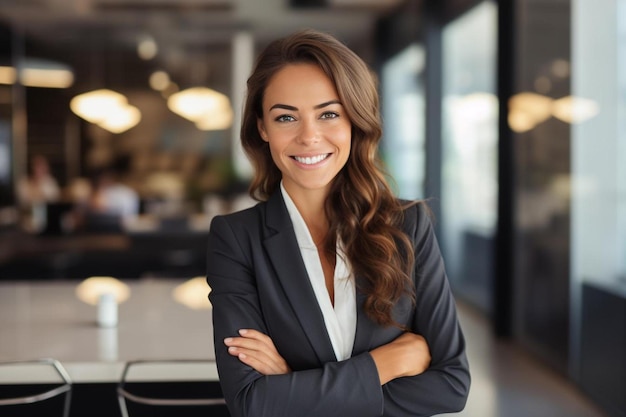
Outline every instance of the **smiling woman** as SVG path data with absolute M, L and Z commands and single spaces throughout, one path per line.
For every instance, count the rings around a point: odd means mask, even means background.
M 251 209 L 213 218 L 208 244 L 207 271 L 213 314 L 216 362 L 224 395 L 232 416 L 379 416 L 432 415 L 463 409 L 470 381 L 463 336 L 426 206 L 420 202 L 401 201 L 392 194 L 381 169 L 377 153 L 381 130 L 376 83 L 364 62 L 347 47 L 329 35 L 313 31 L 303 31 L 271 43 L 259 57 L 249 81 L 241 133 L 242 144 L 256 171 L 249 193 L 262 202 Z

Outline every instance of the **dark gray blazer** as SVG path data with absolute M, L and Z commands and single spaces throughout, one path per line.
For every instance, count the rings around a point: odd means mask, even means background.
M 432 358 L 431 367 L 421 375 L 395 379 L 381 387 L 375 365 L 369 351 L 398 337 L 402 331 L 396 327 L 381 327 L 369 319 L 363 310 L 364 295 L 359 292 L 357 278 L 357 326 L 352 358 L 337 362 L 323 319 L 300 253 L 291 221 L 279 189 L 268 201 L 246 210 L 228 215 L 215 217 L 211 225 L 208 244 L 207 279 L 212 289 L 213 318 L 216 358 L 221 386 L 231 414 L 235 417 L 244 416 L 292 417 L 315 416 L 325 417 L 410 416 L 427 416 L 461 410 L 465 405 L 470 383 L 470 379 L 463 335 L 459 326 L 453 297 L 450 291 L 441 256 L 429 218 L 421 204 L 406 210 L 403 228 L 414 244 L 416 259 L 414 275 L 416 291 L 416 304 L 414 308 L 408 299 L 401 300 L 394 308 L 394 318 L 427 339 Z M 270 336 L 279 352 L 294 372 L 283 375 L 264 376 L 227 353 L 224 338 L 237 335 L 240 328 L 254 328 Z

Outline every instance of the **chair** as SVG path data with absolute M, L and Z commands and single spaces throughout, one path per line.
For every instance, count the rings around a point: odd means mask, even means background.
M 217 379 L 211 381 L 211 371 L 206 368 L 214 366 L 214 362 L 203 360 L 138 360 L 126 362 L 117 390 L 118 400 L 122 417 L 129 417 L 127 401 L 149 406 L 172 407 L 206 406 L 221 409 L 222 413 L 217 415 L 229 415 L 226 408 Z M 202 384 L 202 392 L 207 392 L 205 384 L 213 382 L 214 394 L 218 396 L 211 398 L 205 396 L 190 398 L 175 398 L 171 395 L 173 391 L 184 391 L 181 389 L 172 389 L 175 383 L 187 384 L 194 383 Z M 131 369 L 138 369 L 144 367 L 143 375 L 130 378 Z M 167 395 L 160 392 L 155 393 L 153 383 L 164 385 Z M 204 366 L 204 372 L 198 372 L 198 367 Z M 135 387 L 134 391 L 143 391 L 142 393 L 136 392 L 131 392 L 131 385 Z M 195 368 L 196 372 L 188 372 Z
M 5 367 L 36 366 L 40 365 L 52 368 L 61 379 L 62 385 L 57 386 L 46 391 L 34 394 L 19 396 L 8 398 L 0 398 L 0 407 L 4 406 L 23 405 L 37 403 L 65 394 L 65 398 L 63 408 L 63 417 L 69 417 L 72 388 L 72 383 L 68 374 L 59 361 L 49 358 L 43 358 L 45 359 L 0 362 L 0 366 Z M 5 415 L 1 411 L 0 414 Z

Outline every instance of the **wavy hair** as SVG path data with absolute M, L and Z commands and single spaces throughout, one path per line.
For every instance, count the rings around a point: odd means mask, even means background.
M 401 228 L 404 205 L 392 194 L 377 152 L 382 133 L 376 79 L 362 59 L 346 46 L 330 35 L 312 30 L 304 30 L 273 42 L 267 46 L 257 59 L 252 73 L 247 82 L 248 93 L 245 104 L 241 132 L 242 145 L 256 172 L 250 186 L 250 193 L 253 198 L 264 202 L 279 186 L 282 174 L 272 160 L 268 144 L 260 137 L 256 120 L 263 117 L 262 101 L 265 90 L 272 76 L 288 64 L 310 63 L 319 66 L 332 81 L 352 125 L 351 149 L 348 161 L 332 182 L 325 206 L 330 228 L 324 243 L 325 254 L 335 254 L 335 238 L 339 237 L 354 274 L 365 279 L 365 284 L 359 288 L 366 294 L 365 311 L 372 320 L 382 325 L 398 325 L 392 315 L 393 306 L 404 293 L 413 298 L 411 271 L 415 260 L 411 242 Z

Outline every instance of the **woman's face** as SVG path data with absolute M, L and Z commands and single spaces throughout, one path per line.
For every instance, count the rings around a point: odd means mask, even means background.
M 318 66 L 311 64 L 289 64 L 272 77 L 266 88 L 262 105 L 263 117 L 258 120 L 258 128 L 262 138 L 268 142 L 273 160 L 281 172 L 284 186 L 292 198 L 296 198 L 303 193 L 318 192 L 327 193 L 332 181 L 348 160 L 351 144 L 351 123 L 341 102 L 333 83 Z

